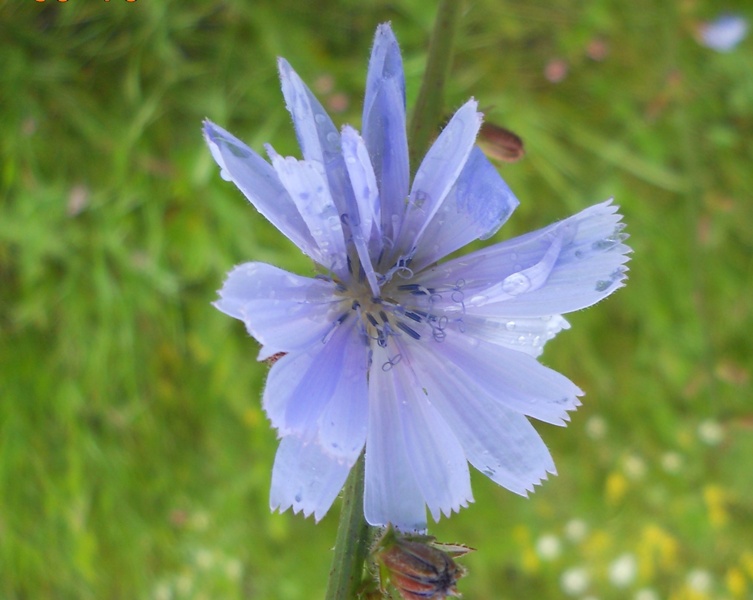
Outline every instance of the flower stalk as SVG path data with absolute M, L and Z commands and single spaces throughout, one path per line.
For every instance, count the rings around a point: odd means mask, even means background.
M 350 472 L 343 491 L 341 512 L 334 551 L 334 555 L 329 577 L 326 600 L 352 600 L 357 597 L 357 593 L 362 581 L 364 561 L 368 553 L 372 529 L 365 520 L 363 509 L 364 474 L 364 455 L 363 452 Z
M 408 133 L 410 165 L 414 174 L 437 132 L 437 127 L 441 121 L 443 113 L 444 86 L 451 65 L 454 37 L 458 20 L 463 3 L 459 0 L 441 0 L 438 9 L 433 32 L 430 40 L 426 67 L 418 97 L 414 106 Z

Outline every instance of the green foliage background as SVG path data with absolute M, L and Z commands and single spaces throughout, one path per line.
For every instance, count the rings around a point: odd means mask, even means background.
M 271 140 L 281 153 L 298 153 L 279 89 L 275 58 L 283 55 L 318 92 L 338 123 L 359 125 L 366 64 L 375 24 L 390 19 L 404 50 L 410 105 L 418 90 L 435 8 L 425 0 L 185 1 L 5 0 L 0 10 L 0 599 L 305 599 L 323 597 L 339 506 L 318 525 L 297 515 L 268 513 L 268 488 L 276 441 L 259 406 L 266 367 L 255 362 L 257 347 L 239 324 L 210 307 L 229 267 L 253 258 L 308 274 L 312 267 L 221 178 L 200 136 L 200 121 L 207 116 L 257 147 Z M 466 0 L 448 92 L 447 111 L 475 95 L 490 120 L 513 129 L 526 140 L 527 158 L 500 170 L 523 203 L 498 239 L 536 228 L 613 195 L 623 207 L 634 253 L 628 286 L 602 304 L 570 318 L 573 328 L 548 345 L 543 361 L 576 381 L 588 394 L 568 429 L 540 426 L 561 472 L 527 500 L 474 476 L 475 505 L 431 528 L 441 540 L 465 543 L 479 550 L 463 560 L 471 574 L 459 584 L 466 598 L 696 599 L 753 598 L 753 416 L 750 385 L 753 350 L 753 203 L 753 39 L 726 55 L 701 47 L 693 37 L 698 22 L 716 17 L 721 5 L 710 0 L 618 2 Z M 565 79 L 552 84 L 543 73 L 553 59 L 568 67 Z M 619 564 L 636 567 L 626 582 L 614 574 Z M 742 0 L 726 6 L 752 14 Z

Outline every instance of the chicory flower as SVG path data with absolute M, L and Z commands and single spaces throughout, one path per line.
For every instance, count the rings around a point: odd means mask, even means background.
M 353 464 L 365 448 L 364 516 L 372 526 L 390 523 L 403 530 L 425 530 L 427 508 L 435 520 L 472 502 L 468 462 L 503 487 L 524 495 L 555 469 L 552 458 L 528 417 L 563 426 L 583 393 L 573 382 L 536 361 L 545 342 L 570 325 L 560 314 L 592 305 L 623 285 L 628 249 L 617 209 L 609 200 L 543 229 L 445 262 L 438 261 L 472 241 L 494 235 L 519 202 L 475 143 L 482 119 L 474 99 L 459 108 L 440 134 L 410 181 L 405 119 L 405 84 L 399 48 L 389 24 L 378 27 L 369 65 L 361 134 L 347 125 L 339 132 L 316 98 L 284 59 L 278 60 L 283 92 L 304 158 L 282 157 L 267 145 L 269 162 L 221 127 L 206 121 L 204 135 L 224 178 L 235 183 L 257 209 L 320 267 L 316 277 L 304 277 L 255 261 L 231 270 L 215 306 L 243 323 L 261 345 L 259 360 L 281 356 L 270 369 L 262 405 L 281 438 L 272 473 L 271 508 L 324 516 L 336 498 Z

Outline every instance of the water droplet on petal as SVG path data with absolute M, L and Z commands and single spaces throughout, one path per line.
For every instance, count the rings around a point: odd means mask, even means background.
M 509 331 L 511 331 L 515 329 L 516 325 L 517 324 L 513 321 L 509 321 L 505 324 L 505 328 Z
M 596 282 L 595 290 L 598 292 L 602 292 L 607 290 L 611 285 L 614 282 L 606 280 L 601 280 Z
M 326 120 L 326 116 L 323 114 L 319 113 L 315 115 L 315 121 L 319 124 L 321 124 L 325 122 Z
M 223 180 L 230 182 L 232 181 L 232 177 L 226 169 L 222 168 L 220 171 L 220 175 Z
M 502 291 L 513 296 L 521 294 L 527 291 L 531 286 L 531 281 L 525 274 L 518 272 L 520 273 L 515 273 L 505 278 L 502 283 Z

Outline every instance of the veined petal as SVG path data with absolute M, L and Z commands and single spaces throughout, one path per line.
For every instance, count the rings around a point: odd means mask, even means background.
M 423 496 L 413 474 L 402 430 L 402 418 L 400 407 L 407 391 L 396 385 L 395 378 L 375 375 L 383 367 L 371 365 L 375 377 L 369 379 L 369 412 L 365 467 L 364 518 L 373 526 L 384 526 L 391 523 L 403 531 L 424 531 L 427 527 L 426 508 Z
M 311 256 L 316 246 L 295 204 L 280 181 L 272 166 L 245 144 L 224 129 L 207 120 L 204 124 L 204 135 L 213 157 L 220 167 L 222 177 L 234 183 L 261 214 L 302 250 L 306 255 Z
M 340 136 L 334 124 L 318 100 L 285 59 L 279 57 L 278 65 L 283 93 L 287 108 L 292 117 L 303 156 L 307 160 L 318 162 L 322 165 L 326 165 L 340 154 Z
M 398 45 L 388 23 L 378 26 L 369 66 L 362 122 L 362 133 L 371 159 L 381 196 L 381 230 L 388 239 L 395 241 L 404 212 L 409 186 L 409 166 L 406 128 L 405 89 L 402 61 Z
M 372 451 L 372 440 L 378 438 L 377 446 L 394 444 L 403 450 L 412 475 L 423 499 L 435 521 L 439 520 L 441 514 L 448 515 L 473 501 L 466 458 L 462 449 L 449 426 L 428 400 L 413 369 L 414 362 L 420 360 L 420 353 L 424 347 L 407 342 L 395 343 L 392 349 L 379 347 L 375 348 L 369 382 L 372 388 L 381 388 L 387 394 L 378 396 L 372 391 L 369 404 L 377 405 L 394 419 L 390 424 L 397 429 L 376 431 L 371 429 L 367 449 L 367 474 L 369 455 Z M 391 495 L 392 491 L 388 482 L 374 483 L 384 488 L 383 500 Z M 387 505 L 399 504 L 401 499 L 387 498 Z M 416 528 L 414 523 L 394 523 L 407 528 Z M 398 352 L 397 356 L 390 356 L 390 352 Z M 382 388 L 381 380 L 387 380 Z
M 354 319 L 338 325 L 323 343 L 316 343 L 307 351 L 291 353 L 279 359 L 270 370 L 263 397 L 263 406 L 273 424 L 283 436 L 294 434 L 305 442 L 316 440 L 322 451 L 342 460 L 355 461 L 365 441 L 367 412 L 367 375 L 368 349 Z
M 444 371 L 446 377 L 460 378 L 466 385 L 465 397 L 484 395 L 495 398 L 506 408 L 554 425 L 564 425 L 569 419 L 568 411 L 572 411 L 580 405 L 578 397 L 584 393 L 568 379 L 559 373 L 542 365 L 531 355 L 477 339 L 456 330 L 450 330 L 438 348 L 444 358 Z
M 286 436 L 281 439 L 273 467 L 270 500 L 271 509 L 283 512 L 292 507 L 294 514 L 302 511 L 305 516 L 313 514 L 317 523 L 327 513 L 343 486 L 352 465 L 335 459 L 326 453 L 315 443 L 307 443 L 295 436 Z
M 626 238 L 618 209 L 608 201 L 589 208 L 563 221 L 542 229 L 487 248 L 426 270 L 415 277 L 416 283 L 434 291 L 435 304 L 451 312 L 466 311 L 470 314 L 505 319 L 561 314 L 584 308 L 599 301 L 623 285 L 630 248 L 622 243 Z M 459 280 L 463 283 L 462 303 L 457 301 L 458 295 L 452 296 Z
M 503 319 L 477 316 L 466 313 L 462 319 L 465 334 L 471 337 L 490 342 L 496 344 L 537 357 L 542 353 L 545 343 L 556 336 L 561 330 L 570 328 L 569 323 L 560 315 L 549 315 L 541 317 L 530 317 Z
M 323 168 L 317 163 L 304 160 L 300 161 L 292 157 L 283 158 L 268 145 L 268 150 L 274 167 L 280 180 L 297 206 L 316 244 L 317 252 L 313 258 L 322 266 L 342 277 L 346 276 L 348 272 L 345 242 L 340 214 L 330 192 Z
M 244 322 L 249 333 L 263 346 L 259 360 L 267 358 L 278 352 L 289 352 L 308 347 L 325 337 L 332 328 L 338 314 L 333 314 L 340 299 L 334 296 L 335 284 L 330 281 L 302 277 L 264 263 L 252 262 L 235 267 L 229 274 L 220 292 L 220 299 L 213 304 L 221 311 Z
M 473 392 L 473 374 L 468 374 L 460 370 L 447 370 L 447 361 L 439 346 L 428 346 L 416 365 L 417 374 L 426 390 L 427 397 L 450 425 L 461 444 L 468 461 L 476 468 L 497 483 L 516 493 L 524 495 L 533 490 L 533 486 L 547 477 L 547 473 L 556 474 L 556 470 L 550 454 L 538 433 L 524 415 L 505 406 L 497 396 L 492 396 L 477 389 Z
M 348 185 L 347 176 L 343 160 L 340 136 L 334 124 L 318 100 L 285 59 L 279 58 L 278 63 L 283 95 L 292 118 L 304 159 L 321 165 L 326 175 L 332 197 L 340 215 L 348 212 L 345 191 Z
M 477 112 L 477 102 L 471 99 L 457 111 L 427 153 L 416 173 L 408 200 L 408 205 L 394 252 L 411 257 L 430 220 L 439 209 L 450 190 L 455 184 L 467 161 L 475 142 L 478 131 L 481 125 L 482 115 Z
M 372 257 L 381 254 L 382 239 L 379 215 L 379 192 L 368 152 L 362 139 L 352 127 L 344 127 L 342 135 L 343 153 L 352 191 L 352 208 L 347 215 L 347 223 L 365 275 L 370 285 L 374 298 L 380 294 Z
M 398 85 L 402 98 L 403 108 L 405 104 L 405 84 L 402 60 L 399 46 L 389 23 L 379 24 L 376 31 L 368 68 L 364 104 L 364 123 L 368 122 L 367 116 L 374 112 L 374 102 L 382 83 L 386 80 L 394 80 Z
M 343 355 L 340 375 L 336 385 L 317 423 L 318 429 L 317 439 L 321 448 L 330 455 L 340 458 L 351 464 L 355 462 L 362 450 L 366 441 L 369 409 L 368 404 L 369 392 L 368 388 L 369 352 L 365 340 L 358 330 L 357 324 L 352 326 L 352 331 L 347 331 L 344 323 L 342 334 L 344 338 L 341 342 Z
M 494 234 L 519 204 L 518 200 L 493 166 L 477 146 L 472 149 L 467 161 L 456 182 L 427 226 L 423 235 L 425 242 L 419 245 L 411 263 L 411 269 L 419 270 L 437 261 L 474 240 L 487 238 Z

